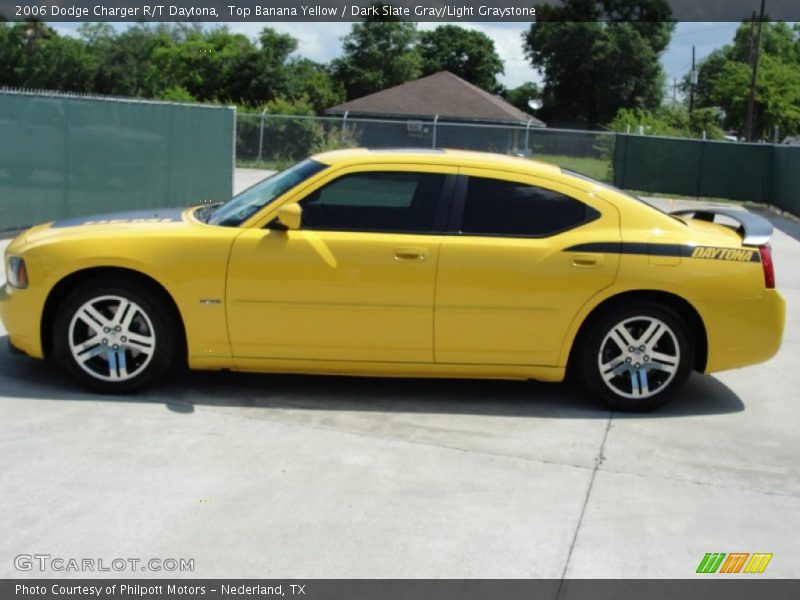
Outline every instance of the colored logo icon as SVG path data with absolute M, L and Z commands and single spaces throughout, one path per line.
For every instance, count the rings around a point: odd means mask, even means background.
M 773 556 L 773 553 L 706 553 L 697 568 L 696 572 L 704 574 L 737 574 L 741 573 L 746 574 L 759 574 L 765 571 Z

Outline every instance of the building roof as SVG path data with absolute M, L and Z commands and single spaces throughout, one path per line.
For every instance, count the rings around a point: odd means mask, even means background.
M 507 122 L 526 123 L 531 120 L 534 126 L 546 126 L 543 122 L 522 111 L 500 98 L 474 85 L 447 71 L 442 71 L 437 73 L 334 106 L 326 110 L 326 114 L 343 114 L 388 117 L 421 117 L 432 118 L 437 115 L 441 118 L 490 122 Z

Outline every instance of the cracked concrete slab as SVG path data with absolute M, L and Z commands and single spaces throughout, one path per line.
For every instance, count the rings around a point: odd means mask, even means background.
M 197 577 L 257 577 L 267 573 L 275 577 L 473 577 L 490 571 L 498 577 L 559 577 L 591 472 L 585 469 L 441 447 L 437 445 L 273 421 L 202 407 L 190 414 L 175 413 L 156 403 L 36 400 L 15 403 L 0 402 L 0 419 L 15 426 L 0 442 L 2 496 L 0 506 L 13 516 L 12 535 L 0 539 L 0 577 L 15 576 L 11 560 L 19 552 L 47 552 L 56 556 L 162 556 L 195 558 Z
M 601 468 L 597 475 L 566 575 L 570 578 L 697 578 L 696 569 L 707 552 L 773 553 L 773 558 L 763 576 L 774 578 L 793 578 L 798 576 L 797 557 L 800 553 L 800 539 L 793 533 L 800 522 L 800 498 L 784 497 L 647 476 L 606 472 Z

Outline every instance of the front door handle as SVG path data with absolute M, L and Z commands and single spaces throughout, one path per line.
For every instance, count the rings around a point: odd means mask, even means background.
M 395 260 L 410 261 L 424 261 L 427 257 L 427 249 L 421 248 L 396 248 L 393 253 Z
M 585 268 L 594 267 L 602 265 L 604 260 L 602 255 L 584 254 L 577 254 L 572 256 L 571 262 L 573 266 Z

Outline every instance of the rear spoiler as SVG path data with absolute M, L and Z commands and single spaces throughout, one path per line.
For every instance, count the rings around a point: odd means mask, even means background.
M 673 215 L 692 215 L 691 218 L 713 223 L 717 215 L 727 217 L 740 224 L 739 231 L 743 238 L 742 243 L 746 245 L 758 246 L 768 243 L 773 233 L 773 226 L 767 219 L 744 210 L 734 210 L 722 208 L 704 207 L 703 208 L 679 210 L 669 213 Z

